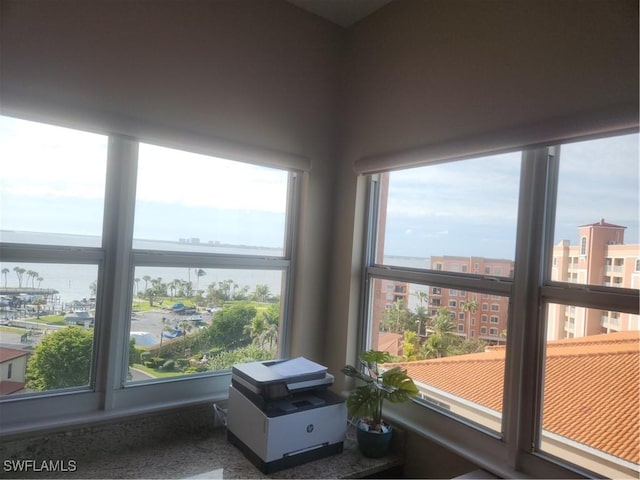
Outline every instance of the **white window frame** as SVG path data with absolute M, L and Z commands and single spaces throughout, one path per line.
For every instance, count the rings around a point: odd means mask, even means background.
M 509 477 L 524 474 L 542 477 L 562 477 L 568 474 L 590 476 L 597 475 L 565 459 L 556 458 L 539 449 L 541 433 L 541 410 L 544 366 L 545 334 L 545 315 L 547 303 L 557 303 L 639 314 L 640 295 L 637 290 L 571 284 L 551 281 L 553 238 L 559 167 L 556 159 L 560 146 L 523 148 L 521 167 L 514 274 L 507 278 L 488 278 L 482 275 L 462 275 L 435 269 L 400 268 L 375 263 L 375 247 L 380 174 L 369 175 L 363 280 L 366 286 L 378 278 L 410 282 L 434 288 L 451 288 L 481 293 L 483 300 L 487 294 L 509 297 L 508 340 L 506 347 L 505 374 L 501 432 L 497 434 L 449 413 L 435 410 L 431 405 L 417 400 L 407 407 L 393 406 L 387 417 L 443 445 L 497 474 Z M 372 348 L 368 343 L 370 290 L 365 287 L 362 291 L 360 349 Z M 638 131 L 609 132 L 606 137 Z M 514 311 L 519 311 L 519 321 L 515 321 Z M 479 330 L 484 334 L 486 326 Z
M 50 428 L 67 427 L 184 405 L 227 400 L 231 371 L 209 372 L 147 382 L 126 383 L 128 362 L 130 310 L 135 266 L 150 266 L 279 270 L 283 272 L 280 354 L 284 357 L 290 354 L 290 322 L 293 300 L 295 253 L 300 200 L 300 172 L 289 170 L 283 257 L 199 254 L 190 252 L 159 252 L 132 249 L 137 170 L 138 146 L 147 140 L 106 132 L 94 132 L 108 136 L 107 166 L 102 244 L 99 248 L 0 243 L 3 262 L 79 264 L 94 264 L 98 266 L 98 290 L 91 381 L 89 387 L 83 387 L 0 397 L 0 431 L 2 436 Z M 189 152 L 189 145 L 166 145 Z

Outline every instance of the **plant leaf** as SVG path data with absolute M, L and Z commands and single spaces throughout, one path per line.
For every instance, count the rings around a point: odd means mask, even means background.
M 382 382 L 385 387 L 385 397 L 390 401 L 396 403 L 408 400 L 410 396 L 416 395 L 419 391 L 414 382 L 406 373 L 407 372 L 399 367 L 395 367 L 392 369 L 387 371 L 382 374 Z
M 378 400 L 378 398 L 369 385 L 365 386 L 359 387 L 350 392 L 347 398 L 347 405 L 349 416 L 356 416 L 360 417 L 371 416 L 376 411 Z

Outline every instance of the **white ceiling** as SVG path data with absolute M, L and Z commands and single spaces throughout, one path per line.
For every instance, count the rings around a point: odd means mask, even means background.
M 297 6 L 322 17 L 334 23 L 343 27 L 347 27 L 353 24 L 377 10 L 392 0 L 286 0 Z

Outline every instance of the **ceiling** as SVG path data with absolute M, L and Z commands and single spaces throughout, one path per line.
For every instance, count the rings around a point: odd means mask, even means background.
M 342 27 L 348 27 L 377 10 L 392 0 L 286 0 L 299 7 L 324 18 Z

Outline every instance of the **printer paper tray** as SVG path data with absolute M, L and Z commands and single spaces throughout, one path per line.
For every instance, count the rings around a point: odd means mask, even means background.
M 308 449 L 296 454 L 286 455 L 279 459 L 268 462 L 264 461 L 236 436 L 229 430 L 227 430 L 227 438 L 229 442 L 239 448 L 248 460 L 258 468 L 263 474 L 268 474 L 296 466 L 315 460 L 343 452 L 343 442 L 322 445 L 312 449 Z

